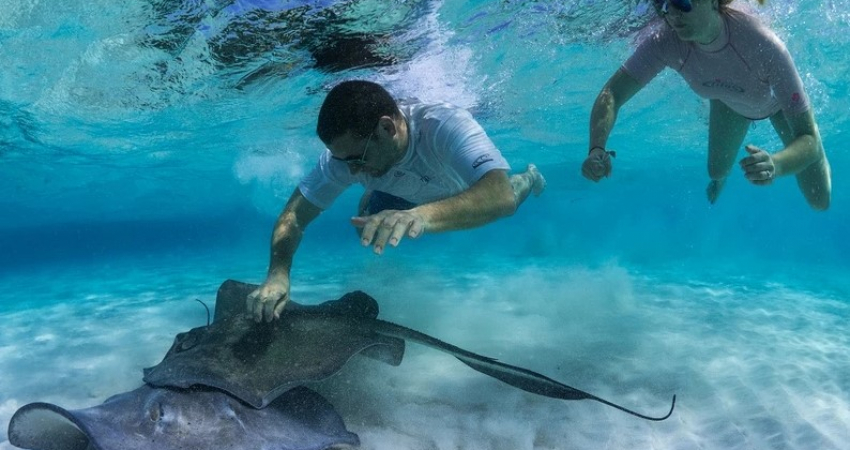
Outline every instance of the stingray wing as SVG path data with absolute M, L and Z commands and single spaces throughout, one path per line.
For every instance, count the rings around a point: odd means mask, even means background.
M 338 300 L 312 306 L 290 302 L 279 320 L 268 323 L 256 323 L 244 314 L 244 296 L 257 286 L 229 281 L 224 283 L 219 291 L 213 324 L 178 335 L 166 356 L 158 365 L 145 370 L 144 381 L 154 386 L 186 388 L 198 385 L 218 388 L 257 408 L 263 408 L 279 395 L 296 386 L 325 379 L 340 370 L 354 355 L 361 353 L 397 366 L 403 357 L 404 340 L 380 334 L 361 326 L 359 320 L 374 318 L 377 314 L 377 303 L 365 293 L 357 292 L 347 294 Z

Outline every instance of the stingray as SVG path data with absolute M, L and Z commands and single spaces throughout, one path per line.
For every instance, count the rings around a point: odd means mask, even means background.
M 360 354 L 394 365 L 401 364 L 405 341 L 418 343 L 452 355 L 471 368 L 527 392 L 564 400 L 593 400 L 646 420 L 660 421 L 670 417 L 675 407 L 676 395 L 666 415 L 656 417 L 645 415 L 559 382 L 539 373 L 474 353 L 412 329 L 379 319 L 377 301 L 361 291 L 350 292 L 338 300 L 311 306 L 303 305 L 290 301 L 278 321 L 257 324 L 244 313 L 244 299 L 257 286 L 229 280 L 219 288 L 213 323 L 177 335 L 171 348 L 159 364 L 145 370 L 144 381 L 155 386 L 184 388 L 199 385 L 220 389 L 258 408 L 263 408 L 284 392 L 303 384 L 322 380 L 338 372 L 353 356 Z
M 285 392 L 264 409 L 258 410 L 220 391 L 206 388 L 183 390 L 160 388 L 144 385 L 138 389 L 111 397 L 100 405 L 82 410 L 67 410 L 49 403 L 31 403 L 19 409 L 12 417 L 8 433 L 9 443 L 21 448 L 43 450 L 195 450 L 204 449 L 231 450 L 253 449 L 274 450 L 324 450 L 359 446 L 358 436 L 347 431 L 341 418 L 324 398 L 305 387 L 298 387 Z

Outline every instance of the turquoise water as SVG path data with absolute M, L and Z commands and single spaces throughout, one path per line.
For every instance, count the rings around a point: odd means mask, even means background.
M 613 177 L 597 185 L 580 178 L 590 107 L 601 85 L 627 55 L 636 31 L 650 18 L 638 2 L 206 1 L 55 2 L 10 0 L 0 8 L 0 206 L 0 449 L 8 449 L 4 428 L 17 407 L 46 400 L 70 408 L 88 407 L 141 384 L 141 368 L 158 363 L 176 333 L 203 323 L 205 315 L 194 299 L 212 300 L 217 286 L 227 278 L 257 283 L 264 277 L 271 224 L 294 186 L 322 149 L 312 130 L 325 88 L 344 78 L 368 78 L 383 83 L 397 95 L 449 101 L 470 108 L 515 168 L 534 161 L 550 182 L 542 197 L 529 200 L 515 216 L 476 230 L 423 236 L 379 257 L 360 247 L 348 222 L 359 194 L 354 188 L 312 224 L 295 260 L 292 296 L 301 302 L 318 302 L 361 288 L 381 302 L 382 316 L 508 363 L 525 366 L 571 385 L 649 413 L 663 413 L 673 392 L 680 400 L 671 420 L 650 424 L 591 402 L 560 402 L 509 389 L 432 350 L 411 345 L 400 368 L 360 361 L 317 388 L 333 402 L 367 449 L 622 449 L 840 449 L 850 438 L 850 277 L 850 244 L 844 236 L 850 204 L 843 180 L 850 165 L 849 36 L 850 13 L 840 1 L 772 1 L 755 11 L 785 39 L 807 86 L 833 170 L 833 204 L 826 214 L 810 211 L 791 178 L 762 189 L 734 176 L 716 205 L 709 207 L 704 194 L 707 107 L 673 74 L 663 75 L 624 108 L 610 145 L 618 151 Z M 758 123 L 747 140 L 775 150 L 779 144 L 767 123 Z M 333 55 L 329 42 L 347 50 Z

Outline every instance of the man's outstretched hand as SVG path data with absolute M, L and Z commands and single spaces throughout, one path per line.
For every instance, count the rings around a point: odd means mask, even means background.
M 376 214 L 368 216 L 352 217 L 351 222 L 355 227 L 362 228 L 361 235 L 361 243 L 364 247 L 372 244 L 374 253 L 381 255 L 388 242 L 393 247 L 397 247 L 405 236 L 412 238 L 418 238 L 426 229 L 426 220 L 422 215 L 412 210 L 385 210 Z

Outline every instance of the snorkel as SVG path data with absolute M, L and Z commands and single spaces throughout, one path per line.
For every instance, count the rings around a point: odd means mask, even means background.
M 670 5 L 683 12 L 690 12 L 692 8 L 691 0 L 654 0 L 654 4 L 658 12 L 662 15 L 667 14 L 669 10 Z

